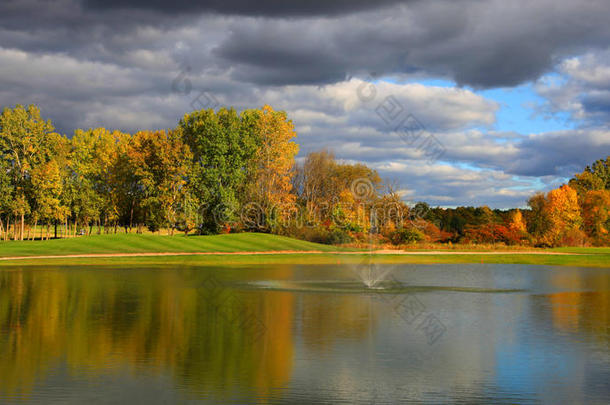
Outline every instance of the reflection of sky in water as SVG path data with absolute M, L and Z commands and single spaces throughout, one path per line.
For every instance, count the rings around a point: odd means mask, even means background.
M 570 384 L 573 377 L 567 370 L 573 371 L 578 368 L 578 362 L 568 348 L 562 346 L 561 357 L 557 352 L 558 348 L 553 346 L 550 342 L 530 341 L 513 345 L 499 346 L 496 358 L 497 366 L 495 380 L 496 385 L 502 390 L 508 392 L 518 392 L 530 394 L 536 394 L 540 389 L 549 390 L 557 390 L 564 383 Z M 557 392 L 548 391 L 547 393 L 556 396 Z
M 393 403 L 404 401 L 485 403 L 494 402 L 575 402 L 604 403 L 610 392 L 610 335 L 610 270 L 506 265 L 454 265 L 422 266 L 394 266 L 391 277 L 409 288 L 392 298 L 375 292 L 366 293 L 352 282 L 358 278 L 352 270 L 335 266 L 266 266 L 262 268 L 217 269 L 125 270 L 89 271 L 71 270 L 3 272 L 0 278 L 0 402 L 17 398 L 68 403 L 103 398 L 111 402 L 127 403 L 138 397 L 154 404 L 188 400 L 216 403 L 242 403 L 255 397 L 272 403 L 310 403 L 318 401 L 356 403 Z M 420 322 L 426 314 L 436 316 L 446 329 L 436 343 L 429 344 Z M 415 298 L 421 303 L 421 315 L 410 322 L 397 308 L 397 300 Z M 245 326 L 253 316 L 266 328 L 260 337 Z M 320 291 L 318 280 L 324 282 L 344 291 Z M 213 290 L 209 288 L 211 274 L 216 277 Z M 284 289 L 298 284 L 298 291 Z

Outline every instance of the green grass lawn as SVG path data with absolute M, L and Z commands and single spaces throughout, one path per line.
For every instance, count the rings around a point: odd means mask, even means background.
M 273 251 L 286 250 L 309 251 L 313 250 L 328 251 L 343 250 L 337 247 L 313 243 L 276 235 L 257 233 L 242 233 L 236 234 L 205 236 L 187 236 L 182 235 L 168 236 L 131 234 L 94 235 L 90 236 L 64 239 L 54 239 L 46 241 L 0 241 L 0 257 L 84 254 L 169 252 L 226 252 L 249 251 Z
M 591 254 L 610 254 L 610 247 L 562 247 L 558 248 L 546 249 L 552 251 L 568 253 Z
M 0 261 L 2 267 L 40 266 L 57 265 L 61 266 L 78 265 L 118 265 L 135 266 L 140 265 L 151 266 L 172 264 L 181 265 L 233 265 L 281 263 L 290 264 L 322 264 L 357 263 L 367 259 L 368 254 L 338 255 L 329 252 L 347 250 L 338 247 L 313 243 L 275 235 L 255 233 L 204 236 L 169 236 L 129 234 L 103 235 L 44 241 L 14 241 L 0 242 L 0 257 L 29 256 L 57 256 L 75 254 L 145 253 L 166 252 L 213 252 L 266 251 L 319 251 L 327 253 L 312 255 L 295 253 L 290 255 L 251 255 L 124 257 L 39 259 L 12 261 Z M 509 263 L 551 265 L 610 267 L 610 248 L 558 248 L 546 250 L 550 252 L 577 253 L 573 255 L 535 255 L 531 254 L 461 255 L 457 252 L 450 255 L 409 255 L 385 254 L 373 256 L 376 263 L 407 263 L 422 264 L 445 263 Z
M 64 258 L 45 260 L 36 259 L 13 261 L 0 261 L 0 268 L 27 268 L 36 267 L 47 268 L 51 266 L 55 267 L 86 266 L 111 266 L 131 268 L 141 267 L 194 266 L 240 266 L 274 264 L 323 264 L 327 265 L 342 264 L 366 264 L 371 259 L 367 253 L 357 254 L 341 255 L 329 253 L 323 253 L 314 255 L 296 253 L 288 255 L 273 254 L 263 255 L 225 255 L 203 256 L 166 256 L 132 257 L 76 258 Z M 610 268 L 610 254 L 599 254 L 582 256 L 572 255 L 567 256 L 537 255 L 520 254 L 516 255 L 438 255 L 416 256 L 389 254 L 374 255 L 373 262 L 383 264 L 451 264 L 462 263 L 491 264 L 495 263 L 506 264 L 552 265 L 563 266 L 588 267 L 601 267 Z

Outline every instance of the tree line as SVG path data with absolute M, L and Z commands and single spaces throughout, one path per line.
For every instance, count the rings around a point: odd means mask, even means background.
M 129 133 L 103 128 L 77 129 L 70 137 L 58 134 L 49 120 L 42 119 L 38 106 L 5 108 L 0 117 L 0 239 L 44 239 L 96 233 L 139 232 L 143 231 L 194 234 L 252 231 L 271 232 L 324 243 L 390 243 L 398 245 L 417 242 L 464 243 L 494 243 L 550 246 L 587 244 L 606 245 L 610 242 L 610 157 L 596 162 L 558 189 L 531 196 L 527 209 L 493 210 L 488 207 L 433 208 L 423 202 L 408 206 L 402 199 L 395 185 L 381 179 L 377 172 L 363 164 L 352 164 L 337 160 L 331 151 L 323 150 L 309 153 L 298 164 L 295 160 L 298 150 L 294 128 L 286 113 L 268 106 L 238 112 L 231 108 L 201 110 L 185 114 L 174 129 Z
M 63 236 L 117 231 L 121 227 L 127 232 L 141 232 L 144 227 L 154 232 L 160 230 L 206 233 L 217 233 L 232 220 L 232 208 L 247 201 L 264 206 L 291 204 L 295 200 L 291 190 L 291 173 L 298 147 L 292 140 L 296 135 L 284 112 L 275 111 L 269 106 L 237 113 L 234 109 L 202 110 L 186 114 L 175 129 L 155 131 L 142 131 L 132 134 L 100 128 L 84 130 L 77 129 L 71 138 L 56 133 L 51 122 L 43 120 L 37 107 L 19 105 L 14 108 L 5 108 L 0 117 L 0 228 L 3 239 L 48 239 L 52 225 Z M 40 227 L 40 235 L 33 234 Z
M 440 225 L 441 230 L 447 233 L 445 241 L 469 243 L 503 243 L 508 245 L 561 246 L 578 246 L 585 245 L 606 246 L 610 245 L 610 155 L 606 158 L 598 160 L 582 172 L 577 174 L 565 184 L 546 193 L 540 192 L 528 198 L 527 209 L 493 210 L 487 207 L 459 207 L 452 209 L 430 208 L 426 205 L 424 219 Z

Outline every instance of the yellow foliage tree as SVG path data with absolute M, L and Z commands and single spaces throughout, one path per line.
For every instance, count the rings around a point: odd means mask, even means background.
M 518 209 L 511 214 L 511 217 L 509 227 L 511 230 L 519 232 L 527 232 L 527 230 L 526 223 L 520 210 Z
M 61 204 L 61 195 L 63 186 L 61 174 L 61 168 L 59 164 L 56 160 L 52 160 L 36 167 L 32 171 L 31 179 L 36 203 L 36 214 L 47 226 L 46 238 L 49 239 L 49 228 L 51 223 L 55 221 L 62 221 L 67 213 L 67 208 Z
M 274 111 L 271 106 L 265 105 L 261 110 L 256 112 L 255 128 L 258 147 L 254 159 L 251 186 L 248 195 L 250 200 L 245 203 L 254 203 L 258 205 L 264 215 L 265 220 L 262 226 L 267 227 L 275 227 L 278 222 L 283 220 L 293 212 L 297 196 L 292 192 L 292 171 L 295 161 L 295 157 L 298 152 L 298 145 L 292 141 L 296 136 L 292 121 L 288 120 L 285 111 Z M 244 114 L 252 114 L 251 111 Z
M 547 201 L 544 209 L 546 212 L 550 227 L 542 239 L 550 245 L 556 245 L 560 243 L 563 236 L 573 233 L 577 233 L 582 223 L 582 219 L 576 190 L 567 185 L 564 185 L 559 188 L 550 191 L 547 196 Z
M 185 196 L 185 189 L 186 179 L 192 154 L 189 147 L 184 143 L 177 131 L 166 131 L 141 131 L 133 135 L 126 150 L 126 154 L 130 170 L 134 175 L 140 190 L 140 204 L 145 213 L 148 228 L 157 230 L 161 227 L 169 226 L 172 236 L 176 226 L 178 217 L 178 206 Z

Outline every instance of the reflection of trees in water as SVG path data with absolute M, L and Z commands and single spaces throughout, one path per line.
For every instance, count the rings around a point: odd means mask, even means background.
M 199 392 L 231 393 L 234 389 L 253 390 L 262 395 L 287 382 L 291 375 L 293 352 L 292 326 L 293 318 L 293 295 L 286 293 L 252 294 L 227 290 L 231 299 L 226 299 L 226 295 L 210 295 L 201 287 L 208 273 L 202 270 L 189 272 L 173 271 L 143 272 L 128 270 L 129 274 L 103 271 L 94 274 L 73 271 L 50 271 L 0 272 L 0 392 L 29 392 L 37 380 L 45 377 L 49 369 L 64 362 L 73 374 L 85 369 L 93 375 L 107 373 L 109 365 L 127 366 L 135 374 L 142 372 L 171 373 L 180 384 Z M 228 314 L 254 314 L 264 325 L 264 334 L 254 328 L 244 327 L 244 322 L 227 319 Z
M 549 294 L 549 299 L 552 305 L 552 317 L 554 327 L 562 331 L 575 332 L 586 332 L 607 341 L 610 336 L 610 273 L 601 271 L 590 275 L 585 272 L 568 272 L 558 271 L 550 275 L 550 280 L 553 285 L 565 291 Z
M 371 327 L 371 300 L 365 299 L 358 295 L 344 294 L 335 295 L 327 294 L 303 294 L 301 307 L 302 315 L 302 336 L 308 348 L 322 351 L 331 350 L 336 340 L 348 338 L 364 338 Z

